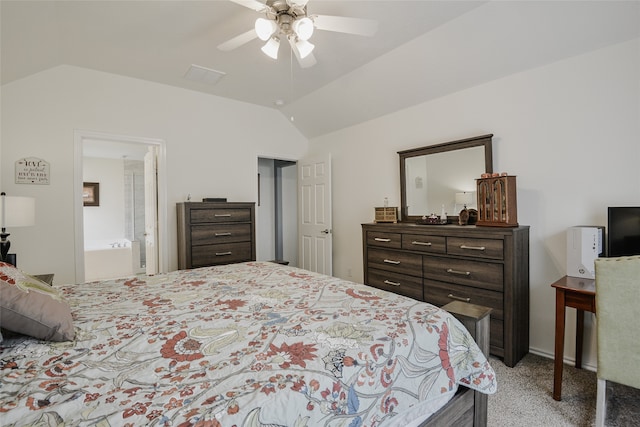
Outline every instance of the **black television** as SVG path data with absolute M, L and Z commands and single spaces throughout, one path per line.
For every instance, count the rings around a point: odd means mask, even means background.
M 608 207 L 608 235 L 607 239 L 608 253 L 608 257 L 614 257 L 634 255 L 640 255 L 640 207 Z

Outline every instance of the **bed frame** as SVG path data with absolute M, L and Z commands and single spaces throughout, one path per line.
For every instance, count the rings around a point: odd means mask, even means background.
M 442 408 L 426 420 L 420 427 L 464 426 L 483 427 L 487 426 L 487 417 L 488 395 L 460 386 L 454 397 Z M 441 307 L 455 316 L 469 331 L 476 341 L 479 347 L 488 358 L 489 350 L 489 315 L 492 309 L 459 301 L 455 301 Z

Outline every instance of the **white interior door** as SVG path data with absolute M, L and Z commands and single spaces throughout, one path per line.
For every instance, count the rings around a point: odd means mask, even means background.
M 330 154 L 324 157 L 304 159 L 298 163 L 299 179 L 298 183 L 299 191 L 299 258 L 298 262 L 300 267 L 312 271 L 332 275 L 332 229 L 331 206 L 331 163 Z
M 156 274 L 158 271 L 158 248 L 157 244 L 158 238 L 157 190 L 157 155 L 155 146 L 149 146 L 148 151 L 145 155 L 144 160 L 145 200 L 145 232 L 146 274 Z

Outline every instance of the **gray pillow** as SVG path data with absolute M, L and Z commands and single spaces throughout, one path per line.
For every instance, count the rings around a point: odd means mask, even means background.
M 4 329 L 44 340 L 57 341 L 68 341 L 74 339 L 75 333 L 70 307 L 58 290 L 39 280 L 22 272 L 11 264 L 0 262 L 0 326 Z

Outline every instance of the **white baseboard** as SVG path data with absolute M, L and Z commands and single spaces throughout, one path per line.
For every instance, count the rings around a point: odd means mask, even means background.
M 535 348 L 530 347 L 529 352 L 536 355 L 550 359 L 554 360 L 554 354 L 550 353 L 546 351 Z M 597 372 L 597 366 L 591 365 L 593 364 L 583 363 L 582 368 L 590 371 Z M 564 363 L 570 365 L 575 365 L 575 358 L 570 358 L 564 357 Z

